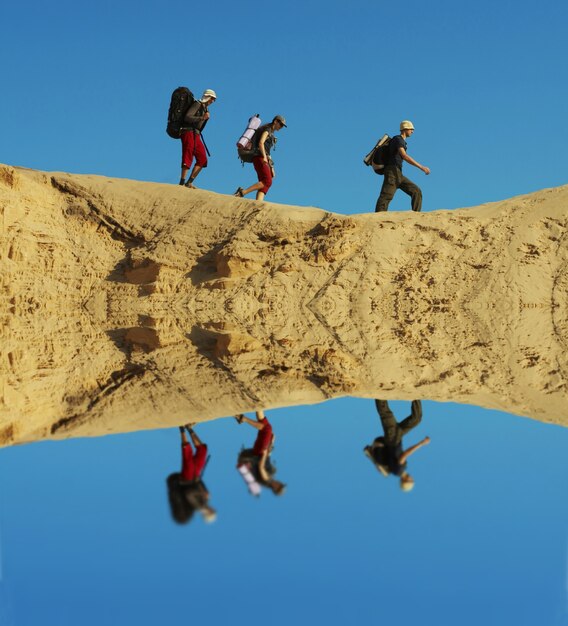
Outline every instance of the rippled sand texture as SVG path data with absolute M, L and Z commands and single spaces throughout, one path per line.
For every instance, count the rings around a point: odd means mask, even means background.
M 317 209 L 263 203 L 169 185 L 36 171 L 0 166 L 0 202 L 2 207 L 1 316 L 2 321 L 0 444 L 171 426 L 255 409 L 316 402 L 343 395 L 400 399 L 424 398 L 472 404 L 568 425 L 568 390 L 567 256 L 568 186 L 467 209 L 419 214 L 408 212 L 344 216 Z

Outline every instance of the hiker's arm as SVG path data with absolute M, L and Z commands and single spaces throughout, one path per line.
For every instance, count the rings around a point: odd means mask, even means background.
M 430 169 L 422 165 L 408 155 L 403 147 L 399 147 L 399 153 L 402 159 L 412 165 L 423 171 L 426 175 L 430 175 Z
M 402 454 L 399 460 L 401 464 L 405 463 L 409 456 L 411 455 L 420 448 L 426 444 L 430 443 L 430 438 L 426 436 L 423 440 L 411 447 Z
M 268 132 L 266 129 L 262 134 L 259 140 L 258 146 L 262 157 L 264 161 L 268 162 L 268 159 L 266 154 L 265 147 L 264 145 L 266 140 L 268 137 Z

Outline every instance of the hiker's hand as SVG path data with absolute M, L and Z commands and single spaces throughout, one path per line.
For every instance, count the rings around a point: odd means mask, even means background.
M 268 163 L 268 161 L 267 157 L 263 157 L 263 162 Z
M 207 111 L 204 115 L 204 119 L 207 120 L 210 118 L 210 113 Z
M 431 174 L 430 173 L 430 169 L 427 167 L 423 167 L 423 172 L 427 175 Z
M 271 166 L 271 170 L 272 178 L 275 178 L 276 176 L 275 172 L 274 167 Z

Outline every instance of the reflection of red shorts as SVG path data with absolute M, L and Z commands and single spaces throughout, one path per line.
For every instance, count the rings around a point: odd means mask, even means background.
M 266 194 L 271 186 L 272 184 L 272 174 L 270 166 L 267 162 L 263 161 L 262 156 L 258 156 L 253 158 L 253 165 L 256 171 L 258 178 L 259 182 L 263 183 L 263 188 L 259 190 Z
M 181 473 L 183 480 L 190 481 L 197 480 L 203 471 L 205 465 L 207 454 L 207 446 L 204 444 L 196 446 L 195 453 L 193 453 L 192 446 L 188 443 L 182 445 L 182 469 Z
M 270 448 L 273 438 L 273 431 L 271 425 L 266 418 L 262 422 L 263 426 L 261 430 L 259 431 L 255 442 L 253 448 L 253 453 L 258 456 L 261 456 L 264 451 Z
M 193 158 L 195 158 L 196 164 L 202 167 L 207 167 L 207 157 L 204 145 L 201 138 L 200 134 L 190 131 L 186 131 L 181 135 L 182 149 L 182 167 L 190 169 Z

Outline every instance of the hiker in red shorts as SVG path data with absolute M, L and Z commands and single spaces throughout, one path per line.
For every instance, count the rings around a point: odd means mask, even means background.
M 278 115 L 274 117 L 271 123 L 264 125 L 257 129 L 252 141 L 256 154 L 253 159 L 253 165 L 258 177 L 258 182 L 245 189 L 238 187 L 234 195 L 238 197 L 243 197 L 253 191 L 257 191 L 256 196 L 256 200 L 262 201 L 270 188 L 275 174 L 274 164 L 270 155 L 271 150 L 277 140 L 273 133 L 287 126 L 284 116 Z
M 282 495 L 285 489 L 285 485 L 272 477 L 276 470 L 270 461 L 270 454 L 273 450 L 275 437 L 271 425 L 265 416 L 262 410 L 256 412 L 256 421 L 249 418 L 242 414 L 235 416 L 235 418 L 239 424 L 245 422 L 259 431 L 254 444 L 252 448 L 242 450 L 238 457 L 237 467 L 243 464 L 249 464 L 253 475 L 260 485 L 270 488 L 275 495 Z
M 209 498 L 209 493 L 202 480 L 202 476 L 207 460 L 207 447 L 200 439 L 193 429 L 191 423 L 183 427 L 179 427 L 182 449 L 182 465 L 181 472 L 172 474 L 167 479 L 169 499 L 173 518 L 177 523 L 186 523 L 192 518 L 195 511 L 199 511 L 206 522 L 213 522 L 216 517 L 216 511 L 208 504 Z M 189 433 L 195 449 L 195 453 L 187 437 L 185 430 Z
M 211 88 L 204 91 L 201 100 L 197 100 L 189 107 L 182 124 L 181 140 L 182 146 L 182 152 L 181 175 L 179 185 L 184 185 L 189 188 L 195 188 L 193 182 L 201 170 L 207 166 L 207 159 L 206 148 L 201 137 L 201 133 L 210 116 L 208 108 L 216 99 L 216 93 Z M 195 157 L 195 164 L 189 178 L 186 183 L 185 178 L 190 168 Z

